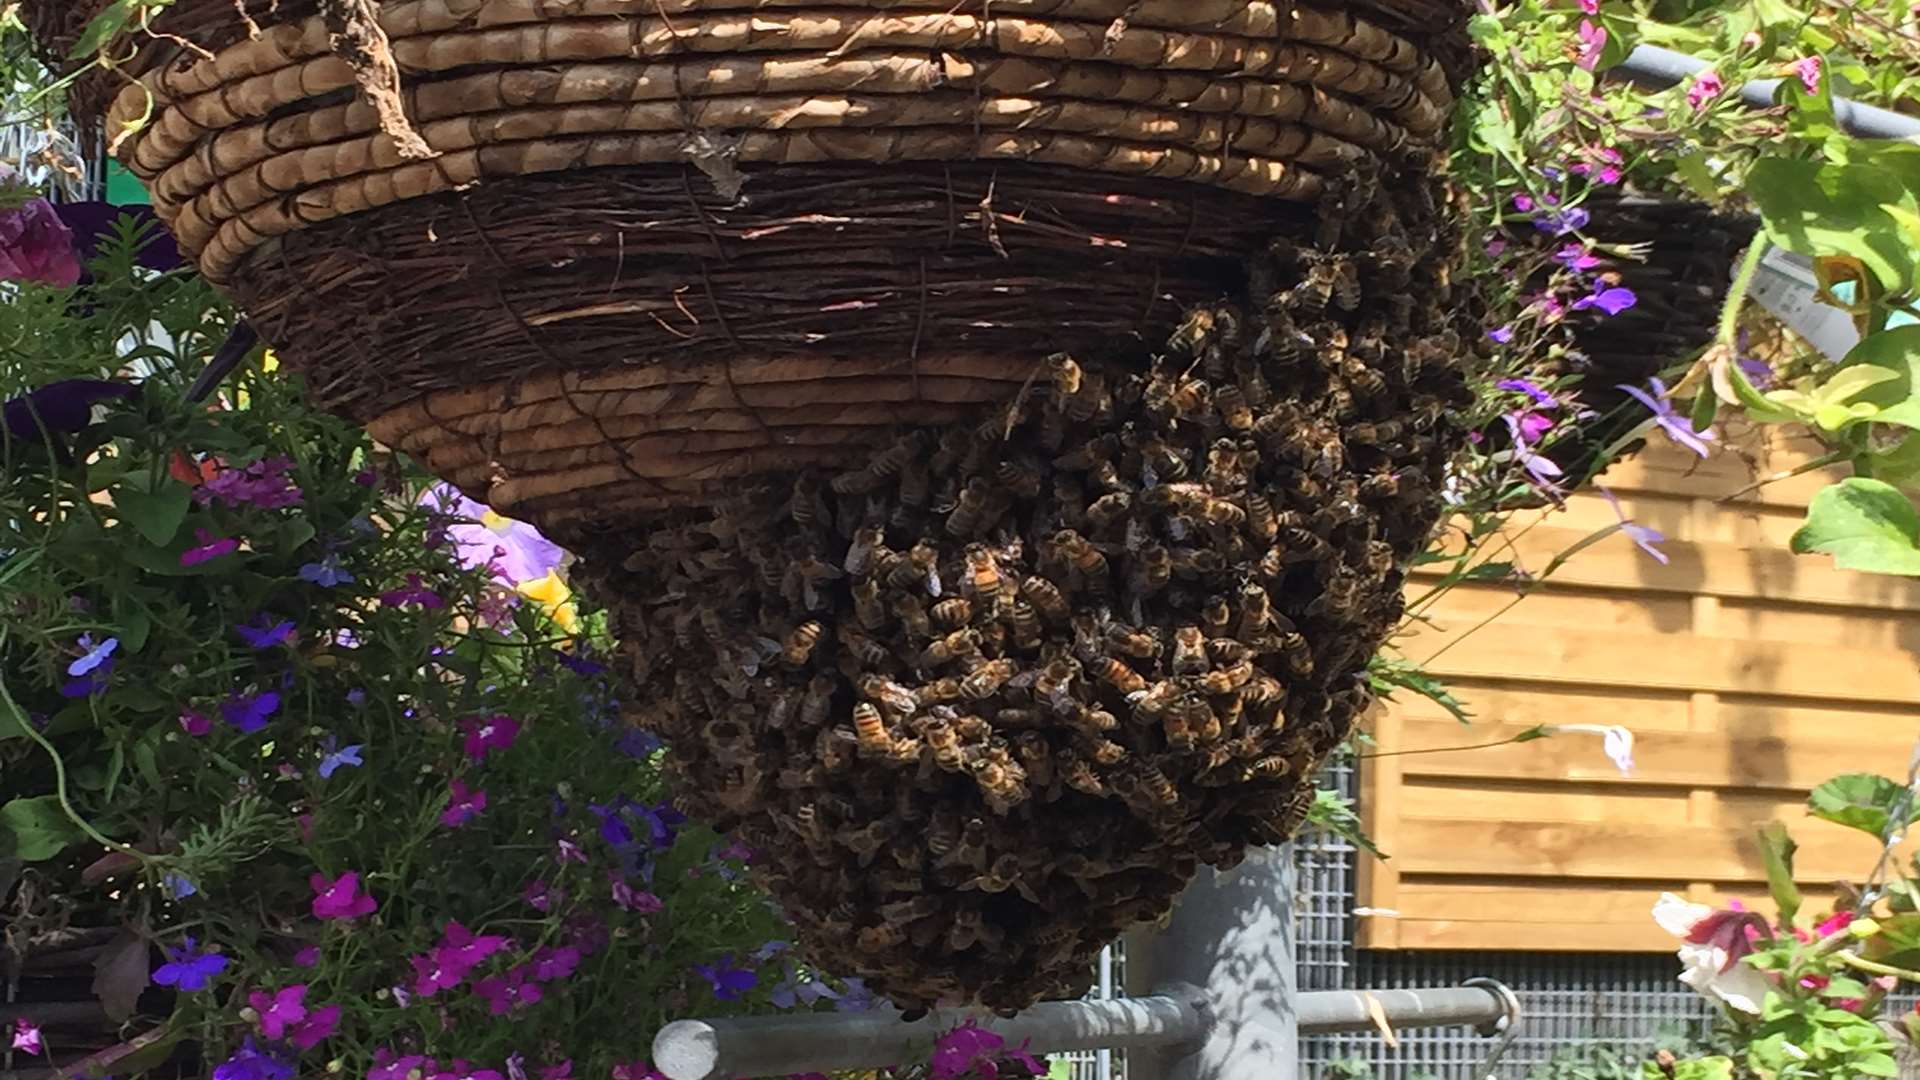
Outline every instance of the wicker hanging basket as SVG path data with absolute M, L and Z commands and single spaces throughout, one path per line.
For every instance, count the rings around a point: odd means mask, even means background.
M 1475 329 L 1470 292 L 1450 280 L 1460 249 L 1433 161 L 1465 53 L 1458 0 L 853 0 L 392 0 L 358 23 L 365 0 L 180 0 L 164 12 L 110 118 L 151 120 L 118 148 L 207 276 L 232 293 L 321 399 L 504 513 L 533 520 L 583 555 L 582 577 L 616 612 L 637 721 L 668 736 L 685 803 L 764 852 L 759 868 L 816 961 L 915 1005 L 969 998 L 1007 1009 L 1084 983 L 1088 956 L 1130 923 L 1162 914 L 1197 867 L 1288 836 L 1312 799 L 1311 773 L 1365 703 L 1364 664 L 1399 613 L 1400 566 L 1427 540 Z

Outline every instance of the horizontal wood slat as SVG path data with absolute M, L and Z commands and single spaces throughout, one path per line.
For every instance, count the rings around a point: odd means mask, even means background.
M 1786 822 L 1799 845 L 1796 873 L 1807 895 L 1802 921 L 1829 911 L 1836 882 L 1863 877 L 1879 855 L 1876 839 L 1807 816 L 1806 793 L 1832 776 L 1849 772 L 1904 773 L 1920 719 L 1920 581 L 1837 571 L 1826 557 L 1795 557 L 1784 547 L 1811 496 L 1831 478 L 1812 474 L 1745 491 L 1755 478 L 1807 461 L 1806 451 L 1719 453 L 1705 462 L 1665 445 L 1656 432 L 1650 450 L 1603 477 L 1628 513 L 1666 533 L 1664 566 L 1618 535 L 1578 553 L 1532 596 L 1510 609 L 1515 590 L 1503 583 L 1464 585 L 1425 608 L 1395 646 L 1440 677 L 1475 716 L 1466 726 L 1437 703 L 1403 692 L 1374 715 L 1377 756 L 1361 761 L 1363 822 L 1392 860 L 1360 859 L 1357 926 L 1363 948 L 1669 952 L 1676 943 L 1651 920 L 1650 907 L 1663 890 L 1721 906 L 1732 898 L 1772 915 L 1754 831 L 1766 821 Z M 1492 557 L 1537 573 L 1560 553 L 1616 520 L 1613 508 L 1596 494 L 1581 494 L 1562 513 L 1520 518 L 1508 528 L 1512 548 Z M 1633 774 L 1621 776 L 1594 733 L 1566 732 L 1520 744 L 1460 750 L 1507 739 L 1539 725 L 1626 726 L 1636 737 Z M 1432 588 L 1436 567 L 1414 573 L 1409 600 Z

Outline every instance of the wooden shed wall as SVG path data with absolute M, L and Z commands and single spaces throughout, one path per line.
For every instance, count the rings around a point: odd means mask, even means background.
M 1380 757 L 1361 764 L 1363 821 L 1391 860 L 1361 859 L 1359 904 L 1385 913 L 1359 918 L 1360 944 L 1371 948 L 1616 951 L 1667 950 L 1674 942 L 1651 922 L 1648 909 L 1663 889 L 1708 902 L 1733 897 L 1768 908 L 1752 830 L 1769 819 L 1787 821 L 1800 845 L 1798 872 L 1816 908 L 1840 879 L 1863 877 L 1878 852 L 1872 839 L 1804 815 L 1810 788 L 1841 771 L 1904 773 L 1920 723 L 1920 582 L 1837 571 L 1826 557 L 1795 557 L 1786 546 L 1822 476 L 1799 476 L 1723 502 L 1759 477 L 1807 460 L 1801 448 L 1757 445 L 1703 462 L 1654 436 L 1656 445 L 1603 478 L 1632 517 L 1667 534 L 1665 567 L 1617 535 L 1575 556 L 1545 587 L 1476 633 L 1465 633 L 1513 599 L 1510 586 L 1459 587 L 1433 607 L 1432 621 L 1399 641 L 1409 659 L 1426 660 L 1476 715 L 1465 727 L 1431 702 L 1408 695 L 1375 717 L 1379 751 L 1425 750 L 1495 741 L 1539 724 L 1622 724 L 1637 734 L 1637 769 L 1623 778 L 1603 754 L 1598 736 L 1568 735 L 1495 749 Z M 1520 565 L 1537 570 L 1573 542 L 1615 519 L 1607 503 L 1597 494 L 1574 497 L 1565 511 L 1511 528 Z

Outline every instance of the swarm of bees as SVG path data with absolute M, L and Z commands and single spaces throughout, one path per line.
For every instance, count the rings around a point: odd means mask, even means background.
M 756 869 L 820 967 L 862 977 L 908 1010 L 972 1000 L 1006 1011 L 1086 986 L 1091 956 L 1130 925 L 1164 915 L 1200 865 L 1233 866 L 1247 846 L 1287 840 L 1313 800 L 1313 772 L 1369 701 L 1364 665 L 1402 614 L 1402 566 L 1425 545 L 1438 517 L 1443 466 L 1462 442 L 1464 293 L 1448 281 L 1459 239 L 1439 223 L 1437 189 L 1422 181 L 1385 186 L 1358 178 L 1340 186 L 1341 225 L 1276 245 L 1250 268 L 1250 301 L 1195 310 L 1160 356 L 1047 357 L 1026 393 L 974 424 L 907 432 L 858 472 L 761 478 L 718 506 L 653 520 L 638 546 L 606 536 L 585 551 L 581 576 L 614 610 L 636 722 L 666 737 L 684 807 L 760 851 Z

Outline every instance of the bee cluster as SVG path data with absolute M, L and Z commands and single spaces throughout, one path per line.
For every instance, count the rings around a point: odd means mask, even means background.
M 828 971 L 861 975 L 908 1010 L 972 999 L 1006 1011 L 1087 984 L 1090 957 L 1131 924 L 1162 916 L 1200 865 L 1232 866 L 1247 846 L 1285 841 L 1313 802 L 1313 772 L 1369 701 L 1363 668 L 1402 613 L 1402 565 L 1425 544 L 1438 516 L 1442 468 L 1463 437 L 1452 416 L 1465 401 L 1462 290 L 1447 280 L 1458 239 L 1437 223 L 1433 186 L 1347 186 L 1337 219 L 1318 236 L 1277 243 L 1250 273 L 1252 303 L 1195 310 L 1161 356 L 1050 357 L 1020 398 L 976 424 L 908 432 L 858 472 L 763 478 L 716 507 L 654 519 L 638 548 L 608 536 L 584 544 L 582 578 L 613 610 L 639 723 L 667 738 L 684 806 L 761 852 L 755 868 L 797 928 L 806 954 Z

